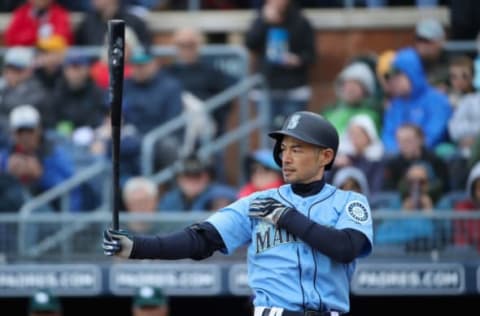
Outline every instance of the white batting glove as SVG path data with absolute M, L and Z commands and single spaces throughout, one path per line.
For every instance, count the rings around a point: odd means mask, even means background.
M 293 208 L 286 206 L 280 202 L 272 198 L 257 198 L 251 202 L 249 210 L 249 217 L 254 218 L 260 219 L 268 222 L 276 226 L 279 220 L 284 214 Z
M 108 256 L 114 256 L 126 259 L 130 258 L 132 252 L 133 246 L 133 238 L 129 232 L 125 230 L 121 230 L 105 229 L 103 236 L 103 246 L 104 254 Z

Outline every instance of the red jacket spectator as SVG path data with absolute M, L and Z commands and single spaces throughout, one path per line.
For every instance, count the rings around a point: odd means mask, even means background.
M 69 17 L 69 13 L 62 7 L 52 1 L 45 9 L 36 8 L 31 0 L 14 11 L 12 18 L 5 32 L 5 44 L 8 46 L 34 46 L 40 37 L 47 37 L 53 35 L 59 35 L 64 37 L 70 45 L 74 42 Z
M 480 162 L 478 162 L 472 169 L 470 173 L 467 185 L 467 191 L 469 194 L 469 198 L 463 201 L 458 202 L 455 206 L 455 211 L 460 212 L 474 212 L 480 210 Z M 463 220 L 455 220 L 454 240 L 456 245 L 469 245 L 477 248 L 480 252 L 480 220 Z

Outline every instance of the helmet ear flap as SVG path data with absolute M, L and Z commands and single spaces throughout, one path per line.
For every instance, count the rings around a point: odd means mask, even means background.
M 281 156 L 281 138 L 279 139 L 277 139 L 273 149 L 273 157 L 278 166 L 282 167 L 282 160 L 280 154 Z

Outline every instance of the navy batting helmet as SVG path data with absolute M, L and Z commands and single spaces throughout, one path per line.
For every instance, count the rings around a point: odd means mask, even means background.
M 294 113 L 287 118 L 281 130 L 279 130 L 269 133 L 269 136 L 275 139 L 276 143 L 273 150 L 273 155 L 276 162 L 280 167 L 283 164 L 280 156 L 281 142 L 284 136 L 290 136 L 310 144 L 325 148 L 331 148 L 334 152 L 334 156 L 332 160 L 325 168 L 327 170 L 331 169 L 336 155 L 339 143 L 339 137 L 336 128 L 328 121 L 320 115 L 312 112 L 304 111 L 300 111 Z

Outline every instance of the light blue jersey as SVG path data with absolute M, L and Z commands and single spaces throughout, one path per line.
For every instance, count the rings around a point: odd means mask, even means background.
M 282 229 L 278 229 L 262 220 L 251 219 L 248 215 L 250 202 L 258 197 L 271 197 L 295 209 L 317 223 L 338 229 L 350 228 L 362 232 L 367 238 L 370 245 L 363 251 L 362 256 L 368 255 L 372 249 L 373 232 L 370 208 L 365 197 L 361 194 L 340 190 L 326 183 L 320 192 L 312 196 L 302 197 L 293 193 L 289 184 L 279 188 L 255 193 L 237 201 L 212 215 L 208 220 L 219 232 L 226 246 L 225 253 L 233 253 L 238 247 L 248 244 L 248 264 L 249 284 L 254 293 L 254 306 L 279 307 L 292 311 L 313 310 L 336 310 L 342 312 L 349 312 L 349 283 L 355 267 L 356 260 L 349 264 L 340 263 L 315 250 L 295 236 Z

